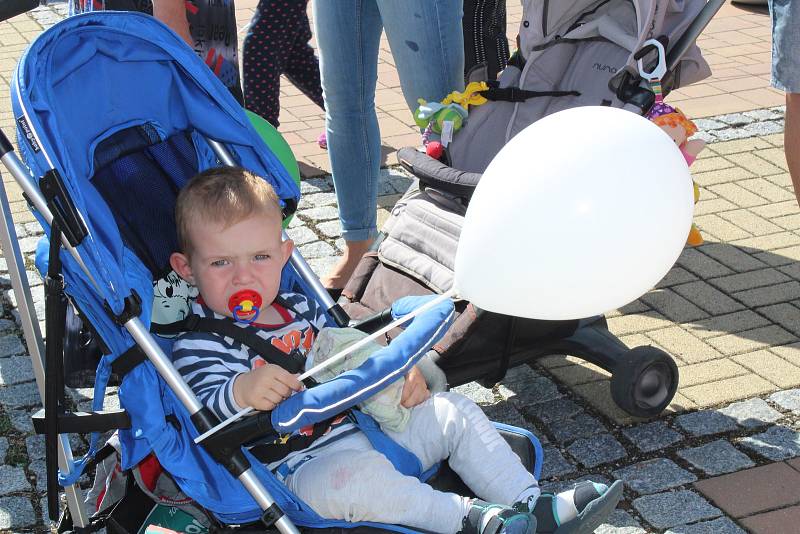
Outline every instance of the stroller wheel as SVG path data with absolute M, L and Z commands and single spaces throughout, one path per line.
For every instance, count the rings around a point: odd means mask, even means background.
M 612 397 L 617 405 L 632 416 L 647 418 L 658 415 L 669 405 L 677 389 L 678 383 L 678 369 L 673 359 L 666 352 L 651 346 L 641 346 L 632 349 L 619 359 L 614 369 L 610 385 Z

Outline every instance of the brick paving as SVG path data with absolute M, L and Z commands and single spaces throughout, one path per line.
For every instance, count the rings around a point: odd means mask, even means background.
M 634 420 L 615 407 L 608 391 L 609 373 L 570 356 L 549 356 L 532 367 L 514 368 L 502 383 L 489 389 L 474 383 L 458 388 L 481 404 L 492 418 L 529 429 L 544 443 L 545 461 L 542 482 L 547 489 L 558 490 L 582 479 L 625 481 L 625 501 L 598 533 L 788 532 L 781 525 L 795 525 L 800 513 L 796 487 L 800 471 L 800 326 L 800 216 L 783 157 L 783 95 L 769 87 L 769 21 L 763 9 L 726 4 L 699 41 L 715 73 L 707 81 L 673 92 L 668 99 L 696 120 L 708 145 L 691 169 L 702 191 L 695 218 L 707 243 L 685 251 L 665 279 L 639 300 L 608 314 L 609 329 L 631 346 L 653 344 L 673 354 L 681 375 L 679 390 L 667 411 L 653 421 Z M 4 262 L 0 257 L 0 284 L 4 293 L 0 313 L 0 531 L 45 531 L 42 439 L 33 435 L 29 414 L 40 406 L 21 332 L 16 323 L 15 300 Z M 335 202 L 326 153 L 314 141 L 323 127 L 324 114 L 291 86 L 284 83 L 280 128 L 301 163 L 303 201 L 288 231 L 318 273 L 324 272 L 342 251 Z M 381 45 L 377 102 L 386 167 L 382 172 L 378 210 L 382 222 L 411 179 L 394 165 L 393 152 L 420 139 L 403 101 L 388 44 Z M 12 69 L 27 43 L 64 15 L 64 4 L 55 4 L 0 24 L 0 127 L 9 134 L 14 125 L 8 90 Z M 19 189 L 2 170 L 23 253 L 30 260 L 41 231 L 28 210 Z M 238 1 L 237 18 L 243 29 L 257 0 Z M 38 275 L 28 271 L 41 321 L 43 293 Z M 521 7 L 508 2 L 509 36 L 521 21 Z M 92 392 L 72 389 L 69 396 L 77 406 L 85 406 Z M 83 437 L 71 437 L 77 452 L 85 448 Z M 108 405 L 117 404 L 112 390 Z

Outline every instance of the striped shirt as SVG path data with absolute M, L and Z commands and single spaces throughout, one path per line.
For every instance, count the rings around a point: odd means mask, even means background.
M 234 401 L 233 384 L 237 376 L 265 363 L 263 358 L 247 346 L 231 338 L 219 334 L 204 332 L 186 332 L 178 337 L 173 345 L 172 362 L 202 404 L 212 411 L 221 420 L 228 419 L 243 408 Z M 247 325 L 236 322 L 237 327 L 252 328 L 257 335 L 288 355 L 293 350 L 299 350 L 304 356 L 310 350 L 317 332 L 326 325 L 326 318 L 322 309 L 312 300 L 299 293 L 282 293 L 277 300 L 286 303 L 286 307 L 276 302 L 272 304 L 285 321 L 281 324 L 259 324 Z M 337 418 L 326 434 L 319 438 L 307 449 L 290 453 L 282 460 L 270 463 L 267 467 L 273 470 L 301 453 L 305 455 L 327 443 L 356 432 L 355 426 L 342 418 Z M 195 301 L 192 305 L 193 312 L 199 316 L 219 319 L 224 317 Z M 300 429 L 294 433 L 306 435 L 310 434 L 310 427 Z M 276 439 L 273 443 L 285 443 L 288 435 Z
M 221 419 L 229 418 L 242 409 L 236 402 L 233 395 L 233 383 L 238 376 L 266 363 L 261 356 L 244 344 L 219 334 L 206 332 L 186 332 L 177 338 L 172 351 L 173 364 L 195 394 L 200 402 Z M 325 317 L 320 307 L 313 301 L 298 293 L 282 293 L 278 299 L 286 303 L 287 308 L 276 302 L 272 305 L 284 319 L 282 324 L 254 324 L 250 326 L 236 322 L 237 327 L 251 328 L 254 333 L 287 355 L 297 348 L 304 356 L 311 347 L 318 331 L 325 326 Z M 193 312 L 201 317 L 225 318 L 195 301 L 192 305 Z

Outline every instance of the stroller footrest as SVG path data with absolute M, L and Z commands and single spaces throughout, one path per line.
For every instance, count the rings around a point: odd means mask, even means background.
M 130 419 L 126 411 L 121 409 L 96 412 L 67 412 L 58 415 L 58 433 L 79 433 L 84 434 L 94 432 L 101 432 L 123 428 L 131 428 Z M 36 434 L 46 434 L 46 426 L 45 409 L 40 409 L 31 417 Z

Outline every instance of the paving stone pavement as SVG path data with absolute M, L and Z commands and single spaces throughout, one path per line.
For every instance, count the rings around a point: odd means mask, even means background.
M 760 88 L 737 91 L 737 101 L 717 114 L 692 113 L 708 146 L 691 168 L 702 194 L 696 208 L 696 221 L 707 243 L 684 251 L 674 268 L 656 288 L 638 301 L 608 314 L 609 328 L 631 346 L 653 344 L 673 354 L 681 372 L 680 389 L 668 411 L 653 421 L 634 420 L 615 407 L 608 392 L 609 373 L 570 356 L 555 355 L 513 370 L 499 385 L 489 389 L 474 383 L 456 388 L 479 403 L 491 418 L 531 430 L 544 443 L 543 487 L 557 492 L 587 478 L 605 483 L 618 478 L 625 482 L 625 500 L 598 533 L 740 533 L 746 527 L 756 533 L 765 515 L 733 516 L 702 489 L 704 481 L 778 464 L 785 469 L 800 469 L 793 461 L 800 458 L 800 325 L 800 218 L 782 152 L 783 107 Z M 41 438 L 34 437 L 29 415 L 40 406 L 4 260 L 0 264 L 0 437 L 0 532 L 46 531 Z M 307 160 L 302 185 L 303 201 L 288 231 L 317 273 L 325 272 L 342 250 L 331 177 L 308 169 L 312 163 L 324 168 L 324 154 L 303 153 L 313 139 L 294 138 L 285 132 L 300 156 Z M 15 122 L 8 105 L 8 83 L 16 59 L 29 41 L 64 15 L 64 4 L 56 4 L 0 24 L 0 127 L 10 133 Z M 39 320 L 43 320 L 43 293 L 40 277 L 33 271 L 32 254 L 42 230 L 30 215 L 20 192 L 3 172 L 21 246 L 26 258 Z M 763 83 L 763 72 L 755 61 L 763 58 L 763 21 L 751 15 L 736 15 L 719 21 L 714 38 L 735 40 L 739 26 L 762 41 L 740 50 Z M 411 180 L 401 169 L 391 166 L 382 170 L 378 210 L 381 223 Z M 687 88 L 678 93 L 679 103 L 697 109 L 703 97 Z M 798 505 L 789 501 L 758 512 L 793 514 Z M 88 392 L 74 389 L 69 397 L 76 406 L 86 406 Z M 705 91 L 719 90 L 730 71 L 705 86 Z M 87 449 L 84 437 L 72 436 L 76 455 Z M 397 121 L 405 120 L 401 107 L 384 101 L 386 112 L 394 105 Z M 302 124 L 316 132 L 320 123 L 308 119 Z M 416 142 L 401 132 L 394 141 Z M 519 17 L 519 8 L 509 9 L 510 18 Z M 748 108 L 741 103 L 760 96 Z

